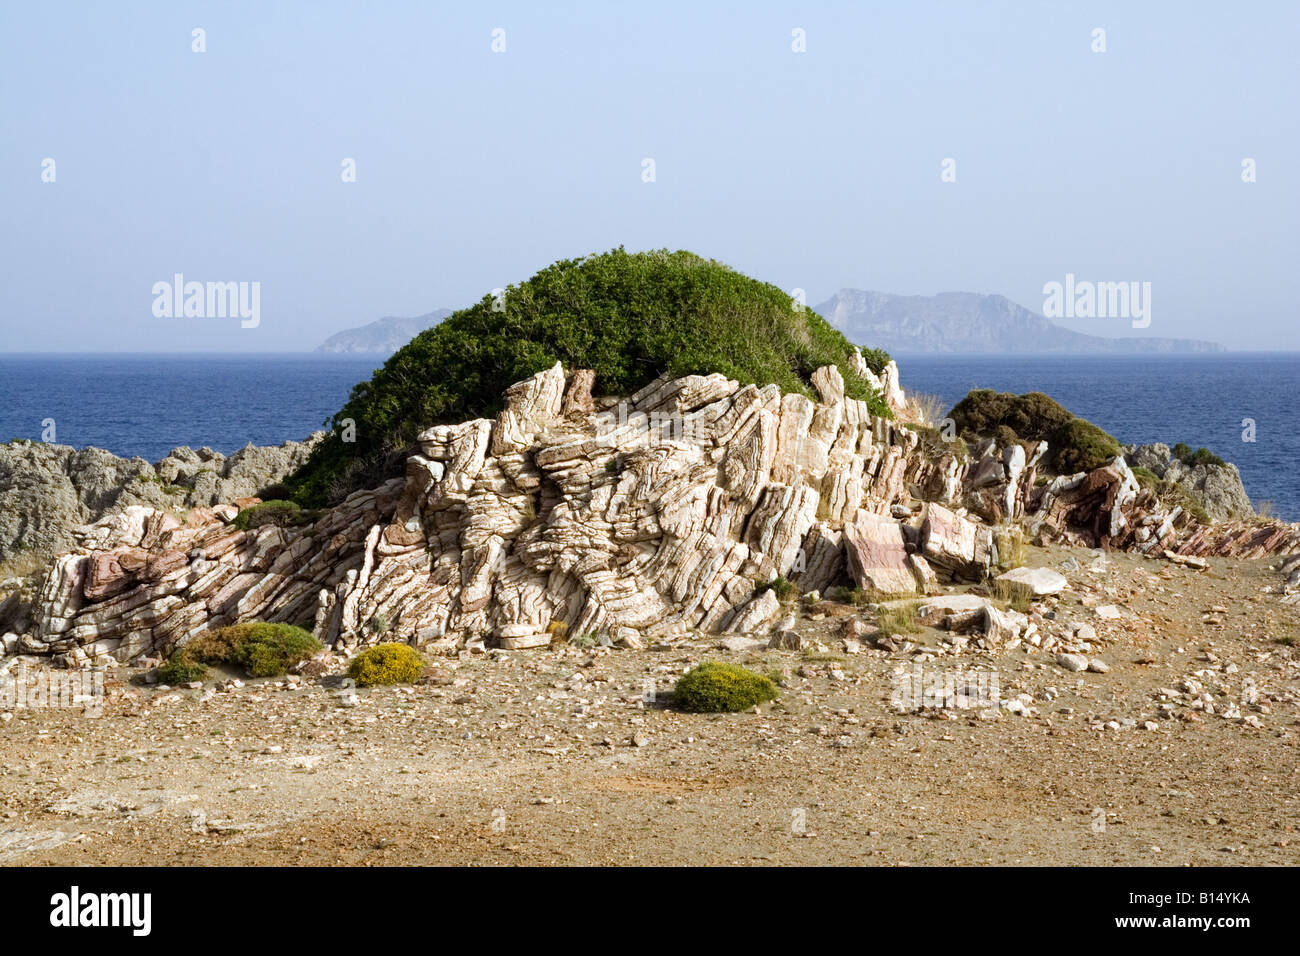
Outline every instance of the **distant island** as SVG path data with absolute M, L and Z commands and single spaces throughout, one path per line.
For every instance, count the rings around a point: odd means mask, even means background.
M 331 336 L 315 349 L 316 353 L 335 354 L 391 354 L 404 345 L 420 332 L 432 327 L 452 314 L 451 309 L 437 309 L 429 313 L 415 317 L 385 317 L 360 327 L 344 330 Z
M 1067 329 L 1001 295 L 949 292 L 931 296 L 908 296 L 844 288 L 814 309 L 851 340 L 893 353 L 1060 353 L 1083 354 L 1110 353 L 1210 353 L 1227 351 L 1221 344 L 1202 340 L 1148 337 L 1108 338 Z M 1104 323 L 1093 320 L 1099 329 Z
M 1203 340 L 1153 337 L 1109 338 L 1070 330 L 1000 295 L 952 292 L 929 296 L 908 296 L 844 288 L 814 309 L 853 342 L 894 353 L 1066 353 L 1070 354 L 1215 353 L 1227 351 L 1221 344 Z M 438 309 L 418 317 L 388 317 L 334 334 L 314 350 L 318 353 L 390 355 L 423 330 L 434 326 L 453 313 L 450 309 Z

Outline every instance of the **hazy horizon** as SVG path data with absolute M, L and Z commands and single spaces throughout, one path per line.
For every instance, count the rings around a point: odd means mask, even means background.
M 956 291 L 1001 295 L 1041 315 L 1044 285 L 1070 274 L 1098 282 L 1151 282 L 1152 324 L 1139 332 L 1122 319 L 1053 319 L 1059 326 L 1094 335 L 1208 339 L 1235 351 L 1299 351 L 1300 187 L 1285 165 L 1300 143 L 1295 102 L 1300 70 L 1290 46 L 1300 24 L 1300 7 L 1274 2 L 1231 17 L 1209 3 L 1064 7 L 926 2 L 870 11 L 835 3 L 708 10 L 680 2 L 627 10 L 579 4 L 463 11 L 407 2 L 360 10 L 333 3 L 303 7 L 236 4 L 52 5 L 0 11 L 0 89 L 7 134 L 0 175 L 11 226 L 0 249 L 0 351 L 8 353 L 307 353 L 331 334 L 382 318 L 461 308 L 558 260 L 616 248 L 686 248 L 821 303 L 843 287 L 917 296 Z M 190 282 L 258 284 L 259 320 L 157 316 L 154 287 L 180 273 Z M 1248 159 L 1257 181 L 1242 181 Z

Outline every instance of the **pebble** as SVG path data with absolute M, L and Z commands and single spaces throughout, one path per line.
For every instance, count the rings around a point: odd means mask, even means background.
M 1088 658 L 1082 655 L 1076 654 L 1062 653 L 1055 656 L 1056 663 L 1065 669 L 1072 672 L 1079 672 L 1087 670 L 1090 666 L 1090 662 Z

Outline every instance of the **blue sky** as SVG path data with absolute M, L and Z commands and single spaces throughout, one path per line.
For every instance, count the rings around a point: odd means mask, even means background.
M 0 8 L 0 351 L 276 351 L 309 349 L 334 331 L 382 316 L 461 307 L 558 259 L 611 248 L 689 248 L 820 302 L 843 286 L 919 295 L 952 290 L 999 293 L 1039 310 L 1043 284 L 1073 272 L 1083 280 L 1152 282 L 1152 335 L 1212 338 L 1234 349 L 1300 349 L 1300 183 L 1297 178 L 1300 3 L 1058 3 L 718 4 L 158 3 L 53 3 Z M 152 286 L 180 272 L 189 280 L 260 282 L 261 324 L 252 330 L 231 319 L 155 318 Z M 1088 319 L 1070 326 L 1094 334 L 1135 334 L 1125 321 Z M 1257 161 L 1257 183 L 1240 181 L 1244 157 Z M 957 182 L 941 182 L 941 161 L 956 159 Z M 206 30 L 206 53 L 191 51 L 193 28 Z M 343 159 L 356 160 L 357 182 L 340 180 Z M 1095 27 L 1106 29 L 1106 53 L 1091 51 Z M 506 52 L 491 52 L 493 29 L 505 29 Z M 806 53 L 791 51 L 793 29 L 806 31 Z M 55 159 L 55 183 L 41 182 L 43 159 Z M 641 181 L 645 157 L 656 161 L 656 182 Z

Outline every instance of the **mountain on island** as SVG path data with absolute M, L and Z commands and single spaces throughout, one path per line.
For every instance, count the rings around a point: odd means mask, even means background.
M 1220 344 L 1203 340 L 1151 337 L 1109 338 L 1068 329 L 1000 295 L 951 292 L 930 296 L 908 296 L 844 288 L 814 309 L 851 340 L 895 353 L 1068 353 L 1072 354 L 1201 353 L 1226 351 Z M 1099 330 L 1108 322 L 1125 320 L 1088 320 Z
M 316 353 L 337 354 L 392 354 L 421 332 L 436 325 L 453 313 L 450 309 L 438 309 L 424 315 L 413 317 L 385 317 L 359 327 L 341 331 L 331 336 L 315 349 Z

